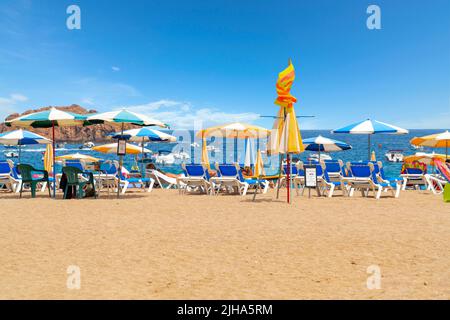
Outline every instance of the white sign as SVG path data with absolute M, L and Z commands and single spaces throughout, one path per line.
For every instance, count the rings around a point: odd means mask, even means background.
M 118 142 L 117 155 L 121 156 L 126 155 L 126 140 L 123 139 L 119 139 Z
M 311 167 L 306 167 L 305 165 L 305 186 L 308 188 L 316 188 L 317 186 L 317 173 L 316 168 L 315 166 Z

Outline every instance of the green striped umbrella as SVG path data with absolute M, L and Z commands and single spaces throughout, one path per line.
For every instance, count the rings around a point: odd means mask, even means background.
M 5 123 L 7 126 L 11 126 L 41 128 L 52 128 L 53 151 L 53 177 L 54 181 L 53 196 L 55 199 L 56 195 L 56 186 L 55 163 L 55 156 L 56 151 L 55 146 L 55 127 L 70 126 L 82 125 L 87 124 L 86 120 L 86 116 L 64 111 L 52 107 L 48 110 L 43 111 L 24 115 L 14 119 L 6 121 Z

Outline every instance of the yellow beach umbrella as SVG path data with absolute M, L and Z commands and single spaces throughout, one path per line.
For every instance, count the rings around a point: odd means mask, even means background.
M 226 138 L 238 138 L 242 139 L 249 138 L 259 138 L 266 137 L 270 134 L 270 130 L 262 127 L 240 122 L 235 122 L 222 125 L 216 126 L 201 130 L 197 133 L 197 137 L 201 137 L 220 136 Z
M 290 167 L 290 153 L 298 154 L 301 153 L 305 150 L 300 132 L 294 107 L 294 103 L 298 100 L 290 93 L 292 85 L 295 79 L 295 70 L 290 59 L 289 64 L 287 68 L 280 73 L 278 79 L 276 86 L 277 94 L 278 96 L 275 102 L 276 105 L 280 106 L 277 116 L 275 120 L 269 142 L 268 153 L 272 155 L 277 154 L 286 154 L 288 167 Z M 287 178 L 287 196 L 288 204 L 290 201 L 290 176 L 288 171 Z M 280 161 L 280 177 L 281 175 L 281 165 L 282 161 Z
M 73 154 L 70 154 L 56 157 L 56 161 L 69 160 L 81 160 L 87 162 L 99 162 L 101 159 L 93 157 L 88 155 L 77 153 Z
M 93 147 L 91 150 L 92 150 L 103 153 L 110 154 L 116 154 L 118 145 L 117 143 L 109 143 L 111 144 L 107 144 Z M 131 154 L 133 155 L 143 153 L 151 153 L 151 151 L 145 148 L 142 148 L 138 146 L 133 144 L 127 143 L 126 146 L 126 154 Z
M 410 143 L 417 146 L 422 146 L 436 148 L 445 148 L 446 150 L 446 157 L 448 157 L 448 148 L 450 145 L 450 133 L 447 129 L 447 131 L 440 133 L 425 136 L 421 137 L 416 137 L 411 140 Z
M 235 151 L 234 153 L 237 158 L 237 139 L 241 139 L 254 138 L 256 139 L 268 137 L 270 134 L 270 130 L 262 127 L 245 123 L 237 122 L 215 126 L 201 130 L 197 132 L 197 137 L 204 139 L 205 138 L 215 136 L 213 137 L 231 138 L 235 139 Z M 226 162 L 226 153 L 225 149 L 226 145 L 224 142 L 224 150 L 223 154 L 224 158 L 224 162 Z M 237 160 L 235 157 L 235 162 Z M 203 156 L 203 149 L 202 154 Z
M 44 154 L 44 168 L 48 173 L 52 172 L 53 164 L 53 148 L 52 144 L 47 144 L 45 153 Z
M 403 162 L 406 163 L 411 163 L 415 161 L 418 161 L 428 165 L 433 165 L 434 167 L 434 160 L 437 159 L 444 161 L 446 160 L 446 156 L 445 154 L 427 153 L 421 152 L 417 152 L 416 154 L 404 157 Z
M 372 161 L 376 161 L 376 156 L 375 151 L 372 151 L 371 155 L 371 159 L 370 160 Z

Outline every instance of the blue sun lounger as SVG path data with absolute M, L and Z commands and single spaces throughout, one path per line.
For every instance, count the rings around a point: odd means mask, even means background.
M 208 194 L 213 194 L 213 186 L 210 180 L 211 179 L 209 173 L 208 169 L 205 165 L 201 164 L 187 164 L 183 163 L 182 167 L 185 177 L 181 177 L 177 178 L 178 189 L 180 193 L 187 192 L 198 192 Z
M 391 191 L 394 197 L 398 199 L 401 188 L 401 184 L 396 184 L 395 187 L 390 183 L 381 181 L 378 176 L 375 170 L 373 163 L 351 163 L 347 163 L 348 170 L 351 174 L 351 177 L 344 178 L 344 181 L 346 181 L 350 188 L 349 196 L 353 196 L 354 190 L 360 190 L 363 196 L 368 195 L 369 191 L 373 191 L 375 199 L 380 199 L 382 191 Z
M 219 176 L 211 178 L 212 183 L 213 182 L 214 186 L 213 190 L 218 193 L 222 190 L 229 191 L 233 190 L 233 191 L 237 190 L 240 195 L 245 196 L 249 188 L 254 188 L 256 193 L 258 188 L 262 187 L 264 193 L 268 192 L 267 191 L 270 183 L 266 180 L 254 179 L 255 178 L 249 179 L 244 178 L 242 173 L 238 164 L 220 164 L 216 163 L 215 165 Z

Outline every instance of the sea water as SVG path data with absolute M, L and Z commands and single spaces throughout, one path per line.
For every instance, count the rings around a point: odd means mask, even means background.
M 409 134 L 403 135 L 381 134 L 371 135 L 371 150 L 375 151 L 377 160 L 383 161 L 386 173 L 391 176 L 399 175 L 402 164 L 388 162 L 384 155 L 390 150 L 403 150 L 404 156 L 413 154 L 418 151 L 411 147 L 409 142 L 413 137 L 442 132 L 443 130 L 434 129 L 432 130 L 410 130 Z M 351 150 L 327 153 L 334 159 L 341 159 L 345 162 L 367 160 L 368 154 L 368 135 L 331 134 L 329 130 L 302 130 L 302 139 L 314 137 L 320 135 L 345 142 L 353 146 Z M 145 146 L 155 154 L 159 153 L 186 152 L 191 158 L 183 161 L 189 163 L 201 163 L 201 139 L 196 138 L 193 131 L 167 131 L 167 133 L 176 135 L 178 139 L 178 143 L 150 143 Z M 224 151 L 222 138 L 207 138 L 207 144 L 215 150 L 209 152 L 210 163 L 232 163 L 236 161 L 241 164 L 245 162 L 245 140 L 237 140 L 237 146 L 234 139 L 226 139 L 226 146 Z M 21 151 L 21 162 L 30 164 L 39 169 L 43 169 L 43 154 L 46 145 L 35 145 L 33 146 L 22 146 Z M 106 160 L 117 160 L 118 156 L 114 154 L 104 154 L 87 149 L 79 149 L 83 144 L 73 144 L 67 143 L 64 148 L 57 148 L 56 157 L 77 152 Z M 267 142 L 265 138 L 254 142 L 255 150 L 259 146 L 263 152 L 262 156 L 264 161 L 266 174 L 277 174 L 279 166 L 279 156 L 268 157 L 265 153 Z M 173 164 L 164 164 L 156 165 L 163 171 L 174 173 L 181 173 L 181 159 Z M 125 168 L 130 169 L 134 166 L 141 166 L 136 161 L 136 156 L 128 155 L 124 157 Z M 17 151 L 17 149 L 0 146 L 0 161 L 5 160 L 5 152 L 12 151 Z M 295 158 L 305 161 L 312 152 L 306 151 L 299 155 L 294 155 Z M 446 152 L 442 149 L 424 148 L 423 152 Z M 13 159 L 16 163 L 19 159 Z

